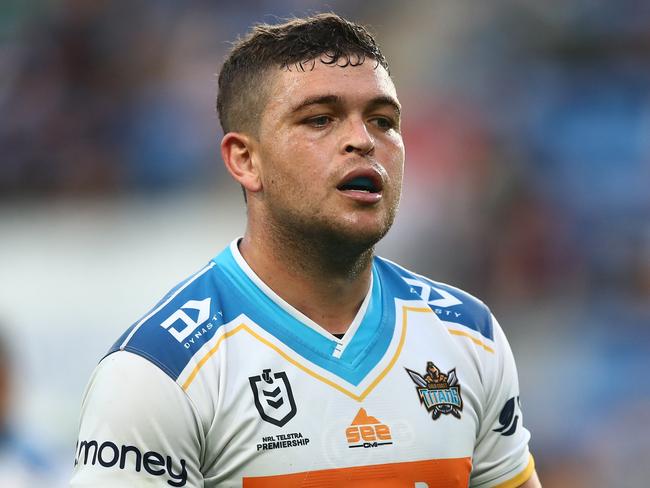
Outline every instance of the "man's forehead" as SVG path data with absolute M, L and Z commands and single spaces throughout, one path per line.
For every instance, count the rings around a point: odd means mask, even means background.
M 294 106 L 306 99 L 312 99 L 327 94 L 338 96 L 342 100 L 365 99 L 370 100 L 380 96 L 388 97 L 397 100 L 396 90 L 390 76 L 384 68 L 371 59 L 366 59 L 363 64 L 342 66 L 326 64 L 318 61 L 304 64 L 305 70 L 295 66 L 280 69 L 272 74 L 269 80 L 272 84 L 270 102 L 288 106 Z

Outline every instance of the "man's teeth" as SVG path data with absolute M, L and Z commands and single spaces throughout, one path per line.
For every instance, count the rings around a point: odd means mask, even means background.
M 352 191 L 356 191 L 368 193 L 375 192 L 374 185 L 368 178 L 364 177 L 359 177 L 353 179 L 341 187 L 342 190 Z

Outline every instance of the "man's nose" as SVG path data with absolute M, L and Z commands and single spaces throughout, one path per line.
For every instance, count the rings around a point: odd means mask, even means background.
M 375 142 L 364 120 L 360 118 L 353 118 L 346 124 L 344 137 L 344 141 L 342 145 L 344 152 L 349 153 L 355 152 L 363 156 L 371 154 L 374 150 L 375 146 Z

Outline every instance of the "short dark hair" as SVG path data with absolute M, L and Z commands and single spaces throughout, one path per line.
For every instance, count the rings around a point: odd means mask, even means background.
M 217 110 L 224 133 L 239 131 L 256 134 L 260 117 L 268 96 L 266 78 L 271 67 L 302 70 L 314 68 L 317 57 L 324 64 L 345 66 L 362 64 L 367 58 L 371 58 L 389 72 L 389 67 L 374 38 L 364 26 L 348 21 L 333 13 L 325 13 L 303 18 L 294 18 L 277 25 L 263 24 L 255 25 L 247 35 L 235 42 L 221 69 L 218 80 Z

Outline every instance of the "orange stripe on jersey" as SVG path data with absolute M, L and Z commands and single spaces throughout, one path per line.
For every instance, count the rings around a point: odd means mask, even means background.
M 467 488 L 471 469 L 471 458 L 461 458 L 441 459 L 354 467 L 321 470 L 281 475 L 243 478 L 243 488 L 322 488 L 326 487 L 351 488 Z
M 320 381 L 340 391 L 355 400 L 360 402 L 364 400 L 369 393 L 377 386 L 394 366 L 401 353 L 406 337 L 408 317 L 408 312 L 429 313 L 433 313 L 431 309 L 403 306 L 402 309 L 402 319 L 403 323 L 402 330 L 396 350 L 393 356 L 387 365 L 362 393 L 357 394 L 330 380 L 325 378 L 282 351 L 279 347 L 264 338 L 250 328 L 245 324 L 240 324 L 220 337 L 215 344 L 198 362 L 188 377 L 182 385 L 183 390 L 187 390 L 196 377 L 199 371 L 212 356 L 217 352 L 224 340 L 232 336 L 240 331 L 245 331 L 259 341 L 275 351 L 286 360 L 306 373 Z
M 448 328 L 449 333 L 453 335 L 465 337 L 469 338 L 473 342 L 477 345 L 481 347 L 488 352 L 494 353 L 494 350 L 481 341 L 473 337 L 473 336 L 466 332 Z
M 205 355 L 196 365 L 186 381 L 182 385 L 183 390 L 187 390 L 187 389 L 205 363 L 209 360 L 211 356 L 215 354 L 224 340 L 240 331 L 241 330 L 247 328 L 244 324 L 240 324 L 240 325 L 230 331 L 227 332 L 218 339 L 216 343 Z

